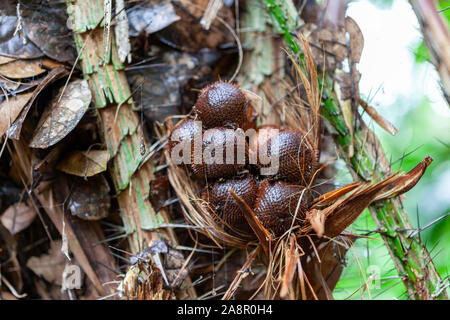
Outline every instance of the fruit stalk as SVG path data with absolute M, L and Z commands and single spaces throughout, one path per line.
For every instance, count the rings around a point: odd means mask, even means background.
M 441 289 L 444 284 L 435 268 L 428 251 L 422 243 L 416 232 L 412 237 L 406 230 L 414 229 L 400 199 L 396 198 L 371 205 L 369 209 L 398 272 L 405 286 L 410 299 L 448 299 L 446 291 Z M 339 155 L 345 160 L 354 180 L 371 181 L 378 181 L 386 177 L 392 171 L 377 138 L 366 126 L 358 114 L 354 116 L 352 125 L 355 130 L 352 138 L 339 105 L 339 100 L 335 93 L 332 79 L 329 74 L 318 71 L 319 79 L 319 86 L 324 89 L 321 110 L 323 116 L 336 130 L 335 140 Z M 275 0 L 264 0 L 266 12 L 278 23 L 288 47 L 301 61 L 303 57 L 298 44 L 293 38 L 291 32 L 288 28 L 286 22 L 287 18 Z M 354 148 L 352 153 L 350 148 Z

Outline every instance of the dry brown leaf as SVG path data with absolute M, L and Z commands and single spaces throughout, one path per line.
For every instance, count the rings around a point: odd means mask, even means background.
M 15 79 L 19 79 L 33 77 L 48 71 L 40 67 L 42 66 L 43 59 L 34 59 L 32 60 L 18 60 L 12 61 L 8 63 L 2 64 L 0 66 L 0 74 L 8 78 Z
M 345 22 L 345 28 L 348 33 L 350 37 L 350 57 L 353 63 L 358 63 L 361 57 L 364 45 L 364 38 L 362 33 L 357 23 L 350 17 L 346 17 Z
M 63 172 L 73 175 L 81 177 L 89 177 L 95 175 L 104 171 L 107 169 L 107 163 L 109 159 L 109 151 L 105 150 L 75 151 L 75 150 L 67 154 L 57 165 L 57 169 Z
M 11 62 L 16 60 L 17 59 L 9 57 L 1 56 L 0 54 L 0 65 Z
M 50 105 L 44 112 L 34 133 L 30 146 L 34 148 L 46 148 L 55 144 L 61 140 L 74 129 L 87 110 L 92 98 L 91 90 L 86 80 L 73 80 L 66 87 L 62 87 L 51 101 Z
M 322 237 L 324 233 L 325 229 L 325 221 L 326 215 L 325 217 L 325 212 L 315 209 L 313 209 L 309 211 L 308 210 L 306 219 L 310 222 L 312 228 L 316 233 L 318 237 Z
M 1 216 L 0 220 L 6 229 L 13 235 L 27 228 L 34 220 L 36 215 L 36 211 L 32 208 L 28 207 L 24 202 L 19 202 L 10 206 Z
M 391 176 L 391 177 L 375 185 L 365 184 L 357 188 L 350 194 L 346 198 L 339 200 L 331 206 L 323 210 L 326 217 L 325 224 L 325 230 L 324 234 L 330 237 L 334 237 L 342 233 L 350 224 L 354 222 L 359 215 L 367 208 L 381 190 L 392 182 L 395 176 Z
M 44 254 L 39 257 L 34 256 L 27 260 L 27 267 L 31 269 L 35 274 L 42 277 L 47 281 L 51 283 L 55 283 L 58 285 L 62 285 L 62 279 L 67 259 L 66 258 L 61 251 L 61 240 L 57 240 L 52 242 L 48 254 Z
M 384 188 L 381 191 L 373 201 L 379 201 L 395 197 L 404 193 L 408 191 L 415 186 L 420 179 L 422 177 L 426 170 L 433 160 L 434 159 L 428 156 L 423 160 L 411 170 L 407 173 L 401 173 L 397 175 L 395 180 Z
M 23 15 L 22 26 L 28 42 L 32 43 L 42 51 L 46 56 L 58 61 L 71 63 L 76 59 L 76 52 L 75 45 L 71 36 L 71 31 L 68 27 L 68 18 L 65 6 L 54 4 L 49 2 L 45 3 L 41 2 L 39 6 L 26 6 L 20 7 Z
M 70 246 L 70 250 L 76 260 L 78 265 L 82 266 L 82 270 L 87 276 L 95 288 L 96 298 L 114 293 L 115 289 L 111 285 L 107 286 L 106 283 L 115 279 L 116 274 L 113 270 L 117 269 L 114 259 L 108 247 L 99 243 L 106 238 L 100 225 L 95 222 L 82 220 L 67 214 L 63 210 L 61 204 L 65 202 L 70 192 L 70 186 L 65 183 L 62 183 L 61 179 L 66 179 L 67 175 L 59 175 L 57 183 L 58 188 L 44 190 L 43 193 L 34 192 L 34 195 L 60 234 L 66 236 L 66 243 Z M 16 165 L 16 169 L 21 178 L 25 177 L 27 185 L 32 184 L 32 171 L 31 150 L 24 139 L 13 140 L 12 144 L 14 148 L 11 154 L 13 161 Z M 58 192 L 63 191 L 63 196 L 54 199 Z
M 84 220 L 98 220 L 108 216 L 110 205 L 110 194 L 109 196 L 110 189 L 108 183 L 103 175 L 97 175 L 87 180 L 87 181 L 81 178 L 76 178 L 71 185 L 71 192 L 68 201 L 68 208 L 72 214 Z
M 180 17 L 176 15 L 172 2 L 167 0 L 160 0 L 154 1 L 146 1 L 137 6 L 133 6 L 127 10 L 126 15 L 128 17 L 130 29 L 130 36 L 137 37 L 144 29 L 147 34 L 152 34 L 165 28 L 174 22 L 180 20 Z M 152 21 L 152 23 L 148 23 L 148 21 Z
M 24 285 L 23 280 L 21 266 L 18 256 L 20 251 L 17 237 L 13 235 L 5 228 L 0 221 L 0 256 L 2 260 L 2 267 L 4 271 L 6 267 L 11 272 L 8 272 L 8 279 L 15 291 L 22 292 L 23 286 Z
M 417 166 L 407 173 L 396 173 L 376 184 L 362 184 L 355 189 L 345 198 L 339 200 L 323 210 L 312 209 L 307 214 L 307 218 L 310 223 L 303 231 L 315 230 L 318 234 L 322 232 L 323 226 L 325 229 L 324 234 L 330 237 L 334 237 L 338 235 L 348 227 L 372 202 L 392 198 L 408 191 L 416 184 L 432 161 L 432 157 L 427 157 L 417 165 Z M 322 215 L 322 219 L 317 217 Z
M 360 185 L 360 182 L 355 182 L 353 183 L 338 189 L 334 190 L 322 195 L 318 198 L 314 199 L 312 208 L 315 208 L 329 204 L 353 190 Z
M 23 30 L 19 30 L 22 25 L 23 20 L 17 12 L 17 1 L 13 1 L 1 0 L 1 8 L 2 12 L 0 16 L 0 54 L 3 56 L 26 59 L 40 58 L 44 55 L 39 48 L 30 41 L 25 41 L 26 39 Z M 22 12 L 24 6 L 20 6 L 20 12 Z
M 345 38 L 346 38 L 344 30 L 341 29 L 337 30 L 332 30 L 321 28 L 317 28 L 312 31 L 310 41 L 315 45 L 311 47 L 314 59 L 318 63 L 323 64 L 324 61 L 326 70 L 332 71 L 339 67 L 347 55 L 347 51 Z
M 12 93 L 20 87 L 21 83 L 16 81 L 13 81 L 9 79 L 5 78 L 0 78 L 0 86 L 4 88 L 5 89 L 8 96 L 13 95 Z M 3 90 L 1 90 L 0 94 L 0 98 L 2 98 L 2 101 L 5 96 L 5 91 Z
M 10 126 L 16 119 L 19 115 L 22 110 L 31 98 L 34 93 L 31 92 L 27 93 L 18 94 L 13 97 L 9 97 L 7 101 L 6 99 L 0 103 L 0 138 L 7 131 Z
M 44 59 L 42 62 L 41 66 L 47 70 L 50 69 L 54 69 L 59 67 L 64 66 L 63 64 L 57 61 L 49 59 Z
M 8 135 L 10 138 L 18 140 L 20 136 L 22 125 L 34 101 L 43 89 L 44 89 L 53 82 L 69 74 L 70 73 L 62 66 L 57 68 L 53 69 L 40 81 L 38 85 L 34 91 L 31 99 L 27 106 L 23 109 L 20 115 L 8 131 Z

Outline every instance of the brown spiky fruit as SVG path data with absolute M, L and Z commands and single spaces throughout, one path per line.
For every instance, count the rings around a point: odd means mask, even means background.
M 309 185 L 313 175 L 313 153 L 312 149 L 308 144 L 304 136 L 298 130 L 292 129 L 285 129 L 267 139 L 266 145 L 263 150 L 267 150 L 268 157 L 277 157 L 279 162 L 279 166 L 277 174 L 279 177 L 301 185 Z M 262 167 L 266 165 L 261 165 Z
M 177 145 L 182 142 L 188 142 L 193 146 L 194 142 L 194 138 L 196 135 L 201 138 L 202 136 L 202 129 L 201 125 L 197 122 L 190 118 L 186 118 L 178 123 L 173 129 L 169 138 L 169 142 L 168 142 L 170 152 Z
M 303 193 L 304 188 L 300 186 L 291 184 L 283 181 L 274 181 L 267 179 L 260 183 L 253 210 L 258 219 L 265 228 L 271 231 L 276 235 L 279 235 L 287 231 L 291 226 L 293 219 L 296 213 L 296 220 L 294 224 L 295 225 L 304 219 L 307 209 L 308 198 L 306 192 Z
M 254 158 L 250 158 L 254 161 L 256 160 L 256 164 L 260 164 L 260 160 L 259 158 L 260 154 L 267 151 L 263 149 L 270 138 L 278 134 L 280 130 L 280 127 L 275 125 L 262 125 L 257 129 L 255 134 L 250 137 L 249 146 L 249 155 Z M 255 164 L 255 162 L 252 163 Z
M 200 145 L 201 147 L 202 132 L 202 128 L 200 123 L 193 120 L 194 119 L 186 118 L 177 124 L 172 131 L 168 143 L 169 149 L 172 160 L 177 164 L 184 164 L 190 169 L 192 169 L 190 164 L 194 151 L 195 142 L 194 144 L 194 139 L 200 139 Z
M 228 125 L 233 125 L 238 127 L 242 127 L 246 121 L 248 105 L 248 100 L 242 91 L 238 86 L 228 82 L 219 81 L 212 84 L 202 90 L 193 109 L 195 114 L 201 120 L 204 127 L 208 129 L 209 128 L 218 127 Z
M 218 181 L 213 184 L 206 187 L 204 189 L 201 196 L 204 201 L 208 202 L 209 205 L 217 215 L 213 217 L 218 221 L 223 220 L 231 227 L 235 227 L 239 228 L 248 224 L 240 208 L 234 199 L 230 194 L 229 189 L 232 188 L 236 194 L 240 197 L 251 207 L 252 207 L 256 199 L 257 187 L 255 180 L 252 176 L 246 176 L 242 177 Z
M 243 170 L 248 160 L 248 145 L 243 134 L 241 136 L 237 131 L 223 127 L 219 127 L 205 131 L 202 143 L 202 157 L 200 163 L 196 163 L 194 152 L 192 155 L 192 161 L 191 168 L 194 175 L 199 178 L 208 178 L 212 179 L 232 176 Z

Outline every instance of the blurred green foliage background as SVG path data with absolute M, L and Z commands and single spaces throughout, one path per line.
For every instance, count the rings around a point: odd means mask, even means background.
M 449 282 L 450 274 L 450 194 L 450 110 L 438 89 L 438 96 L 425 89 L 426 86 L 434 86 L 439 89 L 438 78 L 429 60 L 428 52 L 419 33 L 406 49 L 412 60 L 409 77 L 413 75 L 412 84 L 415 88 L 413 93 L 406 95 L 399 92 L 391 104 L 383 105 L 375 103 L 378 89 L 375 82 L 371 92 L 361 92 L 383 116 L 395 124 L 400 132 L 393 137 L 384 131 L 368 117 L 363 117 L 380 139 L 384 150 L 394 170 L 409 171 L 428 154 L 435 160 L 416 187 L 407 193 L 404 205 L 415 228 L 430 225 L 420 233 L 421 239 L 430 252 L 436 267 L 442 278 Z M 359 239 L 346 255 L 347 265 L 334 291 L 334 298 L 339 299 L 408 299 L 405 288 L 395 269 L 394 265 L 380 236 L 373 233 L 370 240 Z M 350 228 L 354 233 L 363 234 L 376 227 L 367 209 Z M 362 0 L 352 2 L 364 7 L 386 11 L 393 10 L 394 0 Z M 450 9 L 444 10 L 450 6 L 450 1 L 439 1 L 438 6 L 443 10 L 441 14 L 450 22 Z M 345 165 L 341 165 L 338 180 L 345 184 L 352 180 L 345 170 Z M 365 17 L 350 14 L 357 22 Z M 402 10 L 413 10 L 409 5 L 402 7 Z M 370 41 L 369 37 L 362 28 L 366 41 Z M 395 88 L 383 87 L 384 91 L 395 90 Z M 400 52 L 392 51 L 390 55 L 395 56 Z M 362 72 L 363 78 L 371 76 Z M 391 50 L 388 46 L 382 50 Z M 402 18 L 397 22 L 402 24 Z M 410 28 L 419 28 L 417 25 Z M 372 281 L 371 275 L 376 280 Z

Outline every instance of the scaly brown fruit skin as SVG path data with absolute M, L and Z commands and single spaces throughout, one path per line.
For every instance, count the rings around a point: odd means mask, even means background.
M 250 152 L 257 155 L 267 142 L 270 138 L 278 134 L 280 130 L 281 130 L 279 126 L 275 125 L 270 125 L 266 124 L 268 125 L 263 125 L 258 128 L 253 136 L 251 136 L 249 144 Z
M 190 118 L 185 118 L 174 127 L 169 138 L 168 144 L 169 150 L 171 157 L 175 156 L 179 159 L 182 159 L 183 163 L 188 170 L 192 172 L 192 166 L 194 150 L 194 140 L 196 136 L 201 139 L 203 133 L 201 125 L 192 119 Z M 181 147 L 179 151 L 174 150 L 175 147 L 183 143 L 189 144 L 190 151 L 186 156 L 184 153 L 184 145 L 179 146 Z M 172 155 L 173 151 L 176 155 Z M 190 161 L 190 163 L 187 162 Z
M 232 176 L 243 170 L 248 161 L 248 145 L 244 139 L 239 139 L 234 130 L 223 127 L 219 127 L 204 133 L 202 147 L 202 152 L 203 156 L 200 164 L 194 163 L 194 154 L 192 153 L 191 161 L 192 159 L 191 169 L 195 177 L 200 178 L 205 178 L 213 179 Z M 217 163 L 217 159 L 212 163 L 208 164 L 208 160 L 205 156 L 205 150 L 211 150 L 211 156 L 214 157 L 216 150 L 222 150 L 222 164 Z M 230 163 L 227 163 L 227 150 L 233 149 L 234 157 Z M 242 161 L 238 158 L 238 154 L 240 154 L 244 151 Z
M 307 205 L 308 201 L 306 191 L 302 196 L 303 187 L 282 181 L 271 181 L 270 179 L 266 179 L 261 183 L 256 196 L 255 204 L 253 209 L 256 216 L 263 226 L 267 229 L 271 231 L 276 235 L 280 235 L 285 232 L 290 228 L 297 209 L 298 203 L 301 197 L 299 208 L 296 217 L 295 225 L 302 221 L 303 221 L 308 207 Z
M 248 225 L 242 211 L 234 199 L 230 194 L 229 189 L 232 188 L 238 196 L 242 198 L 250 207 L 253 207 L 256 198 L 257 190 L 257 185 L 253 176 L 243 176 L 245 177 L 218 181 L 213 184 L 204 188 L 201 196 L 203 200 L 207 201 L 218 217 L 212 216 L 220 222 L 220 218 L 232 227 L 239 228 Z
M 168 143 L 170 152 L 175 146 L 184 141 L 190 140 L 192 147 L 194 142 L 194 138 L 196 134 L 202 134 L 202 130 L 201 126 L 197 126 L 194 120 L 189 118 L 185 118 L 185 119 L 178 123 L 173 129 L 170 136 Z
M 203 125 L 206 129 L 228 125 L 234 125 L 241 128 L 246 123 L 248 104 L 248 100 L 240 88 L 232 83 L 219 81 L 208 86 L 202 90 L 193 109 L 195 114 L 201 120 Z
M 258 189 L 255 179 L 250 176 L 239 178 L 231 178 L 244 169 L 248 161 L 249 147 L 245 139 L 240 140 L 234 131 L 227 126 L 241 127 L 245 123 L 247 111 L 247 100 L 240 88 L 230 83 L 224 82 L 217 82 L 202 90 L 193 112 L 202 122 L 202 128 L 195 124 L 194 120 L 186 119 L 175 127 L 174 131 L 178 129 L 178 137 L 181 141 L 194 139 L 195 134 L 203 133 L 202 138 L 201 163 L 195 163 L 193 141 L 190 158 L 191 162 L 188 166 L 194 177 L 201 179 L 213 179 L 224 178 L 203 189 L 201 196 L 215 213 L 217 221 L 223 221 L 232 227 L 247 226 L 245 218 L 238 205 L 230 196 L 228 189 L 232 188 L 249 206 L 254 208 L 254 212 L 264 227 L 278 235 L 289 229 L 298 206 L 296 224 L 303 220 L 307 209 L 307 195 L 302 193 L 304 186 L 308 185 L 312 177 L 312 152 L 300 131 L 293 129 L 280 130 L 278 126 L 266 125 L 261 127 L 250 141 L 250 151 L 258 154 L 261 147 L 271 157 L 276 156 L 279 160 L 279 170 L 275 177 L 263 181 Z M 218 149 L 223 151 L 222 163 L 208 163 L 205 156 L 208 149 L 216 161 L 215 155 Z M 226 150 L 231 148 L 234 152 L 234 158 L 231 164 L 226 162 Z M 239 149 L 245 151 L 245 158 L 243 163 L 238 163 L 237 155 Z M 272 141 L 277 141 L 279 149 L 272 149 Z M 172 149 L 178 142 L 169 141 L 169 148 Z M 272 129 L 272 131 L 263 131 L 263 129 Z M 263 167 L 257 159 L 259 167 Z M 284 181 L 274 181 L 282 178 Z M 244 146 L 238 146 L 239 142 Z M 205 131 L 201 129 L 211 129 Z
M 267 140 L 265 148 L 269 157 L 277 156 L 279 160 L 279 164 L 278 177 L 282 178 L 294 183 L 301 185 L 309 185 L 313 175 L 313 156 L 312 149 L 307 145 L 307 141 L 299 131 L 294 129 L 285 129 L 274 135 Z M 273 149 L 272 151 L 272 144 L 274 141 L 278 141 L 279 150 Z

